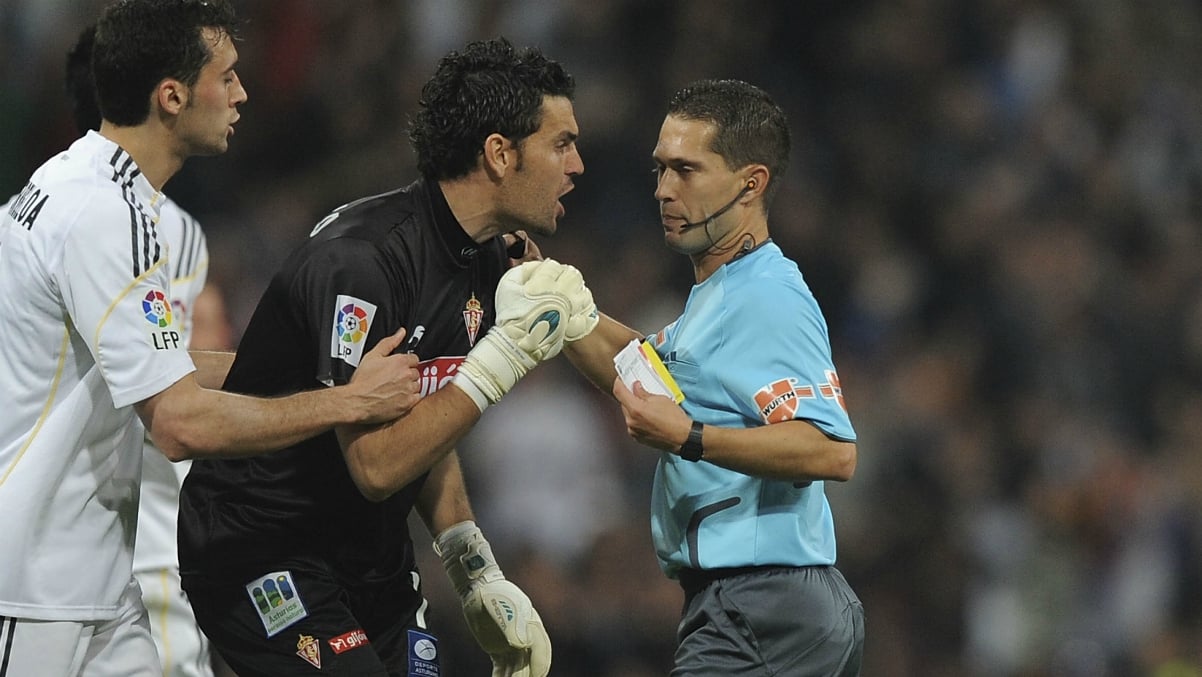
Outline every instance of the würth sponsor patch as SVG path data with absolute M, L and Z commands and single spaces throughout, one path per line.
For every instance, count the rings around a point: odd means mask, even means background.
M 824 374 L 826 381 L 816 385 L 808 384 L 799 384 L 796 378 L 779 379 L 764 386 L 755 393 L 754 400 L 762 419 L 768 424 L 791 420 L 796 416 L 801 400 L 814 399 L 819 395 L 825 400 L 834 400 L 841 408 L 846 409 L 839 378 L 835 370 L 825 370 Z
M 760 389 L 754 396 L 755 402 L 765 423 L 769 424 L 792 420 L 796 413 L 801 399 L 811 399 L 815 397 L 814 387 L 810 385 L 799 386 L 796 378 L 787 378 L 772 382 Z

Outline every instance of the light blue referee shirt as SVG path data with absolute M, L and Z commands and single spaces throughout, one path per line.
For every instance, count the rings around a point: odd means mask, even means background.
M 827 326 L 816 301 L 796 265 L 771 241 L 720 267 L 711 277 L 693 288 L 680 318 L 649 339 L 684 393 L 683 409 L 694 419 L 711 426 L 747 428 L 794 419 L 808 420 L 833 439 L 855 441 L 855 434 L 844 405 L 840 385 L 832 359 Z M 821 480 L 799 486 L 791 482 L 756 478 L 705 462 L 691 462 L 665 452 L 658 461 L 652 497 L 652 534 L 661 568 L 674 579 L 682 567 L 701 569 L 771 565 L 830 565 L 836 561 L 836 543 L 832 515 Z

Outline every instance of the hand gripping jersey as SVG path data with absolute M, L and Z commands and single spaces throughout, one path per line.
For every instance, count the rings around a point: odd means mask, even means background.
M 712 276 L 692 289 L 681 317 L 650 339 L 687 398 L 682 406 L 692 418 L 710 425 L 745 429 L 795 419 L 809 420 L 831 438 L 854 441 L 855 434 L 843 404 L 840 386 L 832 360 L 826 323 L 797 266 L 771 241 L 719 268 Z M 691 462 L 665 452 L 658 462 L 652 495 L 652 532 L 661 568 L 672 578 L 683 567 L 702 569 L 772 565 L 799 566 L 833 564 L 836 556 L 834 525 L 821 481 L 801 485 L 753 477 L 704 462 Z
M 160 197 L 122 149 L 93 131 L 39 168 L 0 218 L 0 436 L 0 512 L 5 518 L 0 534 L 0 615 L 49 620 L 91 621 L 115 618 L 120 597 L 130 583 L 144 430 L 131 406 L 165 389 L 193 370 L 171 307 L 167 253 L 155 230 Z
M 364 352 L 403 325 L 408 335 L 400 350 L 414 352 L 420 357 L 423 395 L 447 384 L 473 343 L 493 324 L 495 287 L 508 262 L 499 236 L 481 246 L 470 239 L 454 218 L 436 184 L 419 181 L 403 189 L 353 202 L 329 215 L 274 276 L 250 320 L 224 389 L 259 395 L 275 395 L 348 382 Z M 408 577 L 415 564 L 406 521 L 423 481 L 419 479 L 379 504 L 364 499 L 353 483 L 333 431 L 276 453 L 251 458 L 194 464 L 183 487 L 180 511 L 180 562 L 182 574 L 239 582 L 290 561 L 322 562 L 334 579 L 357 586 L 402 575 Z

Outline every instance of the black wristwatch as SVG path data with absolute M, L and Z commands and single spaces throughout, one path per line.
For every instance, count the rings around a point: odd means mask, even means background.
M 686 460 L 694 462 L 698 461 L 702 458 L 704 451 L 702 439 L 703 429 L 703 425 L 701 422 L 694 420 L 691 426 L 690 432 L 686 440 L 679 449 L 679 456 Z

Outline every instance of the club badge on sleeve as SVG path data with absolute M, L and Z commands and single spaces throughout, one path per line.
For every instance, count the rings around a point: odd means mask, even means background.
M 359 365 L 363 352 L 366 339 L 376 312 L 377 306 L 355 297 L 347 295 L 338 295 L 336 299 L 331 348 L 331 357 L 342 360 L 355 367 Z

